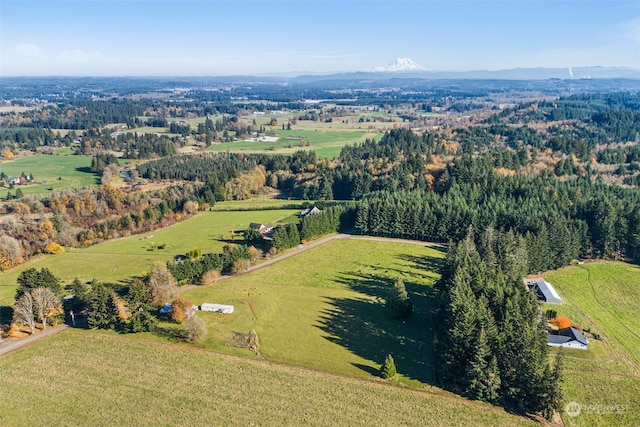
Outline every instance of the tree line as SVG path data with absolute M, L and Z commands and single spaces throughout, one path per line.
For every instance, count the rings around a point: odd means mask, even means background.
M 549 362 L 545 318 L 539 314 L 539 309 L 533 293 L 526 290 L 522 280 L 528 265 L 522 239 L 515 239 L 489 228 L 475 239 L 470 227 L 465 239 L 451 246 L 445 261 L 440 279 L 435 286 L 434 352 L 436 360 L 434 364 L 437 380 L 443 387 L 474 399 L 502 405 L 518 412 L 539 413 L 550 419 L 554 412 L 560 409 L 562 356 L 558 357 L 553 365 Z

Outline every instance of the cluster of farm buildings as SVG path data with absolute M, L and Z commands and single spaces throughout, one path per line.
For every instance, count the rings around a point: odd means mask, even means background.
M 581 349 L 586 350 L 588 346 L 589 341 L 580 330 L 573 326 L 560 329 L 555 329 L 550 325 L 547 332 L 547 344 L 550 346 L 568 348 Z M 535 292 L 538 301 L 542 303 L 557 305 L 562 305 L 562 299 L 553 286 L 542 278 L 535 278 L 531 279 L 525 279 L 525 284 L 530 291 Z

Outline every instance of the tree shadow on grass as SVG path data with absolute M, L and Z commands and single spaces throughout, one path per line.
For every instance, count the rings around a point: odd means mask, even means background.
M 364 371 L 369 373 L 374 376 L 379 376 L 380 373 L 379 370 L 370 366 L 358 363 L 350 363 L 354 366 Z
M 99 174 L 92 172 L 90 167 L 86 166 L 84 167 L 77 167 L 74 169 L 78 172 L 85 173 L 89 174 L 94 175 L 96 184 L 100 184 L 100 174 Z
M 183 341 L 180 329 L 169 327 L 158 326 L 154 329 L 155 334 L 166 339 L 171 342 L 181 342 Z
M 400 254 L 396 258 L 412 263 L 414 268 L 421 270 L 432 272 L 439 272 L 441 269 L 444 261 L 445 260 L 441 258 L 437 258 L 429 256 L 417 256 L 405 254 Z
M 401 320 L 392 318 L 384 304 L 384 300 L 393 281 L 386 277 L 364 274 L 344 275 L 338 280 L 349 288 L 363 294 L 363 298 L 326 298 L 331 307 L 321 313 L 318 327 L 327 334 L 325 338 L 346 348 L 355 354 L 376 364 L 381 364 L 388 353 L 393 355 L 398 372 L 406 377 L 425 383 L 433 383 L 432 348 L 432 292 L 431 287 L 404 281 L 414 307 L 413 314 L 409 319 Z M 378 372 L 368 366 L 353 364 L 374 376 Z

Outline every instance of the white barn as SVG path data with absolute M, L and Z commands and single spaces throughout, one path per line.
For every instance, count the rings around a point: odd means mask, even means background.
M 528 288 L 531 290 L 535 291 L 538 299 L 540 301 L 550 304 L 562 305 L 562 300 L 561 298 L 553 286 L 542 278 L 537 278 L 531 279 L 525 281 Z
M 203 311 L 215 312 L 225 314 L 229 314 L 233 313 L 234 309 L 234 305 L 229 305 L 210 303 L 204 303 L 200 306 L 200 310 Z

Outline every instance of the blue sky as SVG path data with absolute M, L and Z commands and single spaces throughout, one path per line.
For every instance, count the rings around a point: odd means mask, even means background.
M 640 1 L 598 1 L 572 0 L 512 1 L 348 0 L 336 1 L 302 0 L 275 1 L 267 0 L 202 0 L 64 1 L 0 0 L 0 75 L 219 75 L 312 72 L 364 71 L 388 64 L 399 57 L 408 57 L 424 67 L 438 71 L 452 70 L 505 69 L 518 67 L 621 66 L 640 68 Z

